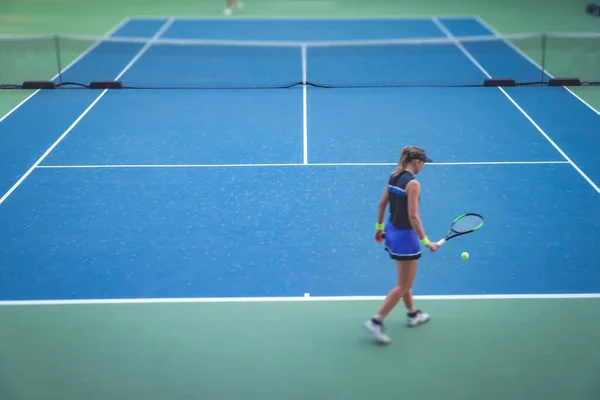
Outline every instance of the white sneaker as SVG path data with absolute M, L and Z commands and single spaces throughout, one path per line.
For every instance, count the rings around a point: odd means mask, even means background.
M 370 320 L 365 321 L 364 325 L 367 330 L 373 335 L 378 342 L 383 344 L 387 344 L 391 342 L 390 338 L 384 333 L 384 328 L 383 323 L 377 323 L 372 319 L 368 319 Z
M 231 8 L 227 8 L 224 10 L 224 14 L 227 16 L 229 16 L 233 13 L 232 12 Z
M 236 4 L 238 8 L 239 9 L 243 9 L 244 3 L 243 5 L 243 1 L 239 0 L 238 1 Z
M 430 315 L 421 311 L 422 310 L 417 310 L 415 316 L 411 317 L 411 316 L 407 314 L 406 325 L 410 327 L 414 327 L 425 323 L 429 321 L 430 319 Z

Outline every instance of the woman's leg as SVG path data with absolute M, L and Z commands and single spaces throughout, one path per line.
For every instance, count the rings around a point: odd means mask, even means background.
M 397 274 L 398 278 L 396 286 L 390 290 L 378 312 L 369 320 L 365 322 L 365 326 L 374 336 L 380 343 L 390 343 L 389 337 L 385 335 L 383 321 L 389 314 L 399 301 L 405 297 L 406 293 L 410 291 L 415 276 L 418 260 L 395 260 L 397 267 Z
M 409 279 L 411 283 L 411 287 L 409 289 L 405 294 L 403 298 L 404 303 L 406 308 L 409 312 L 415 312 L 414 303 L 412 293 L 412 284 L 414 281 L 416 274 L 417 268 L 414 268 L 413 272 L 412 270 L 412 275 Z
M 412 289 L 411 287 L 405 294 L 403 298 L 403 301 L 406 308 L 409 313 L 414 313 L 416 310 L 414 305 L 414 301 L 412 293 Z
M 406 294 L 410 292 L 416 271 L 418 260 L 395 260 L 397 265 L 397 274 L 398 278 L 397 285 L 389 292 L 380 309 L 377 315 L 380 321 L 383 321 L 400 300 L 404 298 Z
M 405 294 L 403 298 L 404 303 L 407 310 L 407 314 L 406 325 L 411 327 L 416 326 L 422 324 L 426 322 L 430 319 L 430 315 L 421 311 L 415 307 L 412 292 L 412 282 L 411 287 Z M 412 277 L 410 277 L 410 281 L 413 282 L 416 275 L 416 267 L 414 271 Z
M 408 281 L 410 281 L 410 286 L 405 293 L 403 297 L 404 304 L 407 310 L 406 326 L 414 326 L 419 325 L 428 321 L 430 317 L 427 313 L 423 313 L 415 307 L 413 297 L 412 291 L 412 287 L 416 274 L 417 269 L 415 265 L 415 268 L 410 271 L 412 275 L 408 277 Z M 413 230 L 411 233 L 411 239 L 415 248 L 419 247 L 418 242 L 418 238 Z

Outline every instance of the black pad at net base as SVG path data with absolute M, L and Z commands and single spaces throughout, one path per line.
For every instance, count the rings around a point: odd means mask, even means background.
M 56 88 L 56 84 L 54 82 L 50 81 L 24 81 L 22 85 L 23 90 L 24 89 L 54 89 Z
M 514 79 L 506 78 L 496 78 L 492 79 L 485 79 L 484 84 L 484 86 L 488 87 L 493 86 L 516 86 L 516 83 Z
M 90 85 L 91 90 L 92 89 L 122 89 L 123 85 L 121 81 L 92 81 Z
M 581 86 L 581 83 L 580 79 L 576 78 L 551 78 L 549 81 L 548 85 L 551 86 Z

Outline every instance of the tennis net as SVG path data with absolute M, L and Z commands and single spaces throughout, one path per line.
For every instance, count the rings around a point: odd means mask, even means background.
M 596 85 L 600 83 L 600 34 L 533 33 L 500 36 L 400 39 L 323 42 L 301 42 L 206 40 L 189 40 L 71 36 L 0 36 L 0 88 L 20 88 L 25 81 L 53 81 L 58 87 L 88 87 L 92 81 L 121 81 L 125 88 L 286 88 L 304 84 L 321 87 L 397 87 L 428 86 L 449 87 L 482 86 L 487 78 L 513 78 L 517 85 L 547 84 L 551 76 L 579 78 L 583 84 Z

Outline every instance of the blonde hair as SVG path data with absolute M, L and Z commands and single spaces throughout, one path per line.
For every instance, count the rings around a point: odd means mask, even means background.
M 402 173 L 406 168 L 409 162 L 411 161 L 410 156 L 425 155 L 425 150 L 419 147 L 413 146 L 405 146 L 402 150 L 399 161 L 397 166 L 392 173 L 392 177 L 396 177 Z

